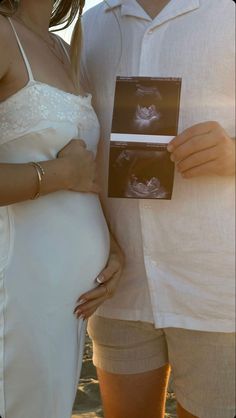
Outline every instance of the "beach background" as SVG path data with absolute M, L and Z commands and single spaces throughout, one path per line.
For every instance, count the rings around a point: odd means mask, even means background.
M 92 345 L 90 340 L 88 336 L 86 336 L 86 341 L 84 355 L 82 372 L 75 401 L 73 414 L 71 418 L 103 418 L 103 414 L 100 395 L 98 382 L 95 368 L 92 363 Z M 174 394 L 171 388 L 171 380 L 170 382 L 167 398 L 165 418 L 175 418 L 177 417 L 175 409 L 176 405 Z
M 70 43 L 71 36 L 72 32 L 75 22 L 73 22 L 70 26 L 70 27 L 64 30 L 61 30 L 57 33 L 68 43 Z M 84 13 L 90 8 L 94 6 L 99 3 L 101 3 L 101 0 L 85 0 L 85 5 L 83 10 L 83 14 Z
M 103 414 L 98 382 L 95 368 L 92 363 L 92 343 L 87 335 L 86 340 L 84 355 L 82 372 L 74 405 L 74 409 L 72 418 L 103 418 Z M 175 412 L 176 404 L 174 394 L 171 385 L 171 380 L 170 383 L 167 397 L 166 412 L 165 418 L 176 418 L 177 416 Z M 59 31 L 59 35 L 63 37 L 66 42 L 70 43 L 71 35 L 73 28 L 73 23 L 68 29 Z M 101 0 L 86 0 L 85 5 L 84 12 L 90 8 L 101 2 Z

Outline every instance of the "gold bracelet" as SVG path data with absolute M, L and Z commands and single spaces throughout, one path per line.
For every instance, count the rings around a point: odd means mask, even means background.
M 38 167 L 40 171 L 42 176 L 43 176 L 45 175 L 45 171 L 41 164 L 38 162 L 34 162 L 32 163 Z
M 31 199 L 31 200 L 35 200 L 36 199 L 40 196 L 41 192 L 42 177 L 45 175 L 45 172 L 43 168 L 40 163 L 36 162 L 30 162 L 29 164 L 33 166 L 35 169 L 37 173 L 38 179 L 38 189 L 36 193 Z

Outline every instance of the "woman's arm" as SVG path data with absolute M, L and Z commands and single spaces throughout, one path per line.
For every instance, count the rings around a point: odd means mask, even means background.
M 97 192 L 98 188 L 94 182 L 95 178 L 95 166 L 94 157 L 92 153 L 86 149 L 85 143 L 81 140 L 71 140 L 68 145 L 59 152 L 57 159 L 49 161 L 39 162 L 45 174 L 41 176 L 41 181 L 39 178 L 36 167 L 30 164 L 9 164 L 1 162 L 1 150 L 0 153 L 0 206 L 3 206 L 31 199 L 35 197 L 39 191 L 43 195 L 60 190 L 71 190 L 81 192 Z M 7 78 L 9 75 L 13 54 L 9 40 L 9 25 L 6 19 L 0 15 L 0 101 L 5 99 L 7 87 Z M 1 126 L 0 128 L 0 137 L 1 135 Z
M 36 195 L 40 187 L 40 194 L 42 195 L 68 188 L 67 179 L 68 173 L 68 169 L 62 158 L 57 160 L 47 161 L 39 164 L 44 168 L 45 174 L 42 178 L 41 185 L 39 183 L 37 172 L 34 166 L 29 164 L 8 164 L 0 163 L 0 206 L 3 206 L 31 199 Z
M 3 206 L 31 199 L 40 191 L 40 195 L 45 195 L 60 190 L 70 190 L 78 192 L 88 192 L 97 193 L 99 189 L 95 182 L 96 172 L 96 168 L 93 153 L 87 150 L 85 143 L 81 140 L 71 140 L 58 154 L 58 158 L 54 160 L 39 162 L 44 172 L 40 181 L 35 167 L 29 163 L 27 164 L 10 164 L 0 163 L 0 206 Z

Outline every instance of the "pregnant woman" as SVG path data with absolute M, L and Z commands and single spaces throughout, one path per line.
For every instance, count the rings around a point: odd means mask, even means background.
M 70 58 L 62 41 L 48 31 L 49 27 L 64 22 L 70 23 L 82 6 L 79 1 L 21 0 L 16 2 L 0 0 L 0 207 L 0 418 L 70 418 L 82 359 L 84 332 L 84 321 L 108 295 L 118 277 L 119 266 L 114 266 L 114 259 L 106 266 L 110 249 L 109 233 L 102 212 L 95 182 L 95 165 L 94 161 L 99 133 L 97 118 L 91 106 L 91 97 L 79 95 L 72 80 Z M 97 276 L 112 283 L 94 288 L 94 281 Z M 78 298 L 83 293 L 83 301 L 78 305 Z

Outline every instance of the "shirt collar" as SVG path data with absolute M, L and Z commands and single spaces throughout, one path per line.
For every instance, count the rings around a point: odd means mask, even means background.
M 196 9 L 200 7 L 200 0 L 171 0 L 163 10 L 159 14 L 152 22 L 158 25 L 174 18 L 180 15 L 187 13 Z M 121 6 L 121 16 L 128 15 L 145 19 L 151 21 L 151 19 L 142 8 L 135 0 L 106 0 L 105 5 L 106 3 L 105 12 L 111 11 Z
M 123 1 L 121 0 L 106 0 L 104 1 L 105 9 L 106 13 L 108 11 L 112 11 L 113 9 L 118 7 L 122 5 Z

